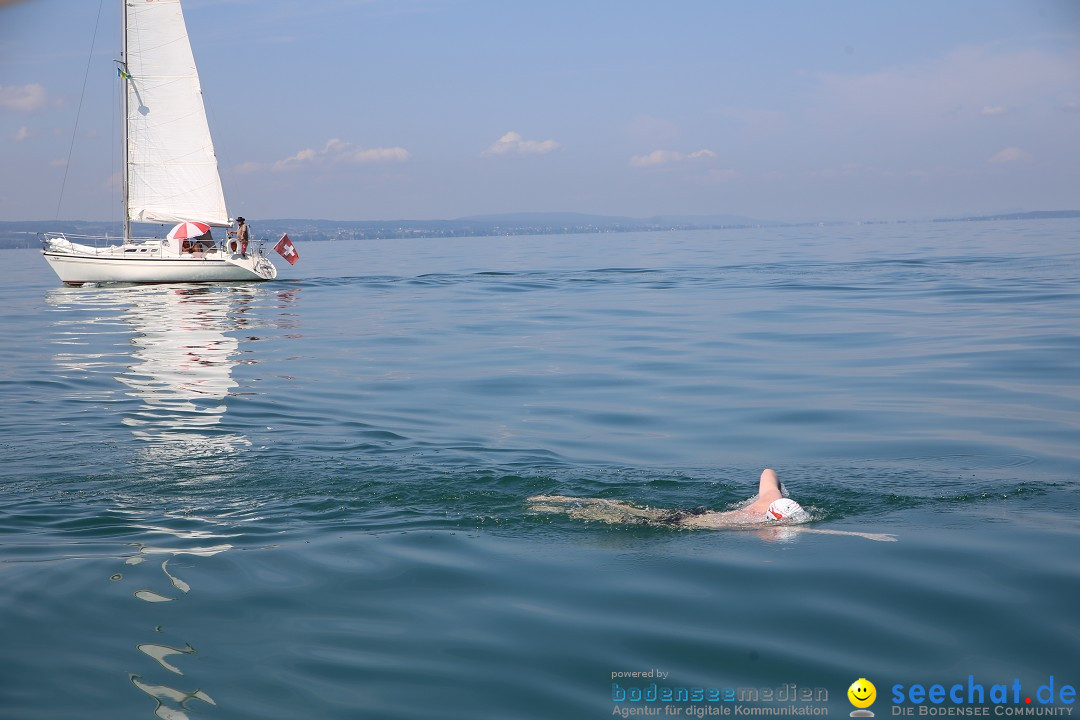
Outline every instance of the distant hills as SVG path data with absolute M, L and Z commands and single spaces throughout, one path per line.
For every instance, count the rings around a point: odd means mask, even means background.
M 472 216 L 449 220 L 348 221 L 307 219 L 252 219 L 252 228 L 257 239 L 275 239 L 285 232 L 298 241 L 341 241 L 371 239 L 463 237 L 507 235 L 540 235 L 742 228 L 816 225 L 821 223 L 785 223 L 733 215 L 671 215 L 637 218 L 576 213 L 516 213 Z M 76 235 L 119 237 L 123 230 L 120 222 L 67 221 L 32 221 L 0 222 L 0 248 L 38 247 L 41 232 L 59 232 Z M 1064 210 L 1009 213 L 1005 214 L 936 219 L 932 222 L 959 222 L 1033 220 L 1080 218 L 1080 210 Z M 157 233 L 145 228 L 146 235 L 165 234 L 168 228 L 164 227 Z M 852 223 L 832 222 L 825 224 L 842 225 Z
M 954 222 L 977 221 L 1012 220 L 1066 219 L 1080 217 L 1080 211 L 1044 211 L 1018 212 L 990 215 L 967 217 L 935 219 L 934 222 Z
M 107 234 L 111 236 L 119 236 L 122 232 L 122 224 L 118 222 L 114 223 L 86 221 L 43 221 L 0 221 L 0 248 L 15 248 L 40 247 L 40 235 L 45 232 L 60 232 L 73 235 L 103 236 Z
M 284 232 L 299 241 L 336 241 L 369 239 L 463 237 L 507 235 L 539 235 L 775 226 L 784 224 L 731 215 L 685 216 L 660 216 L 649 218 L 635 218 L 575 213 L 517 213 L 466 217 L 449 220 L 392 220 L 388 221 L 296 219 L 252 219 L 251 224 L 256 238 L 275 238 Z M 120 236 L 123 226 L 118 222 L 60 221 L 20 221 L 16 222 L 0 222 L 0 247 L 37 247 L 40 232 L 54 232 L 94 236 Z M 167 233 L 167 225 L 157 232 L 145 225 L 142 232 L 148 235 Z
M 289 219 L 252 221 L 257 233 L 266 228 L 278 228 L 296 238 L 304 240 L 334 240 L 427 237 L 463 237 L 509 235 L 537 235 L 594 233 L 776 226 L 784 223 L 757 220 L 733 215 L 701 216 L 664 216 L 648 218 L 636 218 L 576 213 L 515 213 L 507 214 L 472 216 L 449 220 L 338 221 Z

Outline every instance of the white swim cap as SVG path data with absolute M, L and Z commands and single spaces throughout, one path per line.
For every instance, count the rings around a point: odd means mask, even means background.
M 779 521 L 792 522 L 801 522 L 809 520 L 809 514 L 796 502 L 788 498 L 781 498 L 770 504 L 765 514 L 765 520 L 771 522 Z

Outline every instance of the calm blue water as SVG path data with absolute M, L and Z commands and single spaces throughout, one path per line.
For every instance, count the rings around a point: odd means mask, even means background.
M 0 252 L 9 279 L 0 289 L 0 718 L 607 718 L 615 709 L 612 673 L 662 670 L 671 687 L 824 689 L 829 697 L 812 705 L 846 718 L 848 685 L 862 676 L 878 685 L 877 717 L 889 716 L 894 684 L 1021 683 L 1028 696 L 1045 683 L 1080 685 L 1080 222 L 1042 221 L 306 244 L 299 264 L 266 285 L 62 288 L 36 251 Z M 821 512 L 818 528 L 894 533 L 895 544 L 826 535 L 623 527 L 531 513 L 525 498 L 540 493 L 606 497 L 662 507 L 723 507 L 750 495 L 764 466 L 774 466 L 797 499 Z M 658 681 L 618 678 L 619 688 Z M 688 703 L 667 704 L 684 718 Z

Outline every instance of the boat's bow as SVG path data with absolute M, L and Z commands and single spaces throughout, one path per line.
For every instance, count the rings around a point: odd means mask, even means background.
M 238 267 L 250 272 L 257 277 L 252 279 L 268 280 L 272 280 L 276 278 L 277 274 L 277 270 L 274 265 L 261 251 L 250 255 L 238 255 L 226 256 L 226 261 Z

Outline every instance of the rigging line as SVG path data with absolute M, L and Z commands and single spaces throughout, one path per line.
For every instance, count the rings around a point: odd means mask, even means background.
M 56 220 L 59 220 L 61 208 L 75 143 L 83 102 L 97 37 L 104 0 L 99 0 L 99 6 L 93 34 L 92 41 L 83 83 L 69 150 L 57 205 Z

